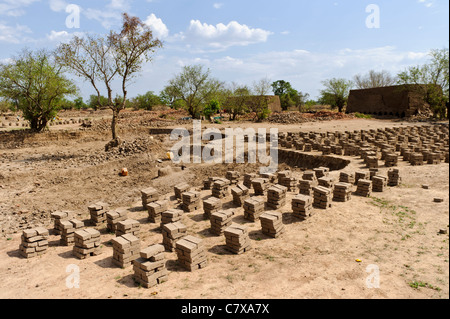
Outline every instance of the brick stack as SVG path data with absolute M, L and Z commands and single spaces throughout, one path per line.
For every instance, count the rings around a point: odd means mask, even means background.
M 79 230 L 83 228 L 84 228 L 84 223 L 81 221 L 74 219 L 70 219 L 72 220 L 65 220 L 61 222 L 62 229 L 61 234 L 60 244 L 66 246 L 68 246 L 74 244 L 75 240 L 75 234 L 74 236 L 75 231 Z
M 176 222 L 172 223 L 164 224 L 161 229 L 163 237 L 163 244 L 166 250 L 169 251 L 173 252 L 174 251 L 176 246 L 176 242 L 182 238 L 187 235 L 187 227 L 183 224 L 180 222 Z
M 169 209 L 161 214 L 161 223 L 160 225 L 161 227 L 166 224 L 173 223 L 180 221 L 184 213 L 184 211 L 183 210 L 175 209 Z
M 370 172 L 360 171 L 359 171 L 355 173 L 355 185 L 358 185 L 358 181 L 361 179 L 370 180 Z
M 268 236 L 273 238 L 277 238 L 283 234 L 285 230 L 284 226 L 282 222 L 282 214 L 279 212 L 272 211 L 268 211 L 261 215 L 260 218 L 262 233 Z
M 242 207 L 244 203 L 244 201 L 250 197 L 250 191 L 248 187 L 247 187 L 242 183 L 238 183 L 236 186 L 231 189 L 231 191 L 233 198 L 233 204 L 237 206 Z
M 302 220 L 304 220 L 309 217 L 312 216 L 313 212 L 313 197 L 305 195 L 300 194 L 295 196 L 292 200 L 292 204 L 293 216 Z
M 212 186 L 215 181 L 221 179 L 220 177 L 209 177 L 209 178 L 203 181 L 204 189 L 205 190 L 210 190 Z
M 345 202 L 351 199 L 352 185 L 353 184 L 348 183 L 340 182 L 335 184 L 333 192 L 333 201 L 341 202 Z
M 219 236 L 222 235 L 225 229 L 232 224 L 232 219 L 235 214 L 235 210 L 222 210 L 212 214 L 210 220 L 211 225 L 210 232 L 215 235 Z
M 387 186 L 387 177 L 377 175 L 372 178 L 372 191 L 375 192 L 384 192 L 384 191 Z
M 318 183 L 316 175 L 317 174 L 313 171 L 305 171 L 302 176 L 303 181 L 304 180 L 308 180 L 311 181 L 317 185 Z
M 155 188 L 151 187 L 141 190 L 141 192 L 142 204 L 145 209 L 148 209 L 147 205 L 160 199 L 160 196 L 158 192 Z
M 122 268 L 125 268 L 132 265 L 133 260 L 139 258 L 140 245 L 140 241 L 137 237 L 130 234 L 119 236 L 111 240 L 113 247 L 113 256 L 112 260 L 114 264 Z
M 239 172 L 235 171 L 228 171 L 227 170 L 226 177 L 230 182 L 231 185 L 234 185 L 238 183 L 239 182 L 240 174 Z
M 269 179 L 269 183 L 275 184 L 276 182 L 277 184 L 278 178 L 277 180 L 277 175 L 270 173 L 264 173 L 260 175 L 262 176 L 260 177 L 264 178 Z
M 370 197 L 372 192 L 372 181 L 368 179 L 360 179 L 358 180 L 357 189 L 354 195 L 365 197 Z
M 409 160 L 410 164 L 414 166 L 419 166 L 424 164 L 423 155 L 420 153 L 411 153 Z
M 318 185 L 312 181 L 306 180 L 300 180 L 299 183 L 299 193 L 304 195 L 311 196 L 312 194 L 312 188 Z
M 266 193 L 270 185 L 269 180 L 270 179 L 261 178 L 257 178 L 252 180 L 252 185 L 254 190 L 254 194 L 257 196 L 264 196 Z
M 19 253 L 22 257 L 27 258 L 31 258 L 42 255 L 47 251 L 48 247 L 48 243 L 49 231 L 42 227 L 36 227 L 38 228 L 23 230 L 21 238 L 21 243 L 19 247 Z
M 106 222 L 106 215 L 108 207 L 108 204 L 102 202 L 98 202 L 89 206 L 88 205 L 88 209 L 90 214 L 90 221 L 93 226 L 99 226 Z
M 133 278 L 136 282 L 145 288 L 150 288 L 167 281 L 168 279 L 168 272 L 165 266 L 165 261 L 164 248 L 161 244 L 157 244 L 148 247 L 140 251 L 140 257 L 132 262 L 134 271 Z
M 241 225 L 234 224 L 225 229 L 224 233 L 226 241 L 226 249 L 235 254 L 241 254 L 246 252 L 251 249 L 251 243 L 248 232 L 248 227 Z
M 401 180 L 400 174 L 398 169 L 390 169 L 388 172 L 388 186 L 394 187 L 392 186 L 398 186 Z
M 228 194 L 230 182 L 228 179 L 221 178 L 217 180 L 212 184 L 212 196 L 213 196 L 220 199 L 225 198 Z
M 432 152 L 428 154 L 427 160 L 427 164 L 433 165 L 434 164 L 440 164 L 441 160 L 441 156 L 440 153 L 438 153 Z
M 184 268 L 191 271 L 204 268 L 207 264 L 207 259 L 205 247 L 202 239 L 189 235 L 176 242 L 176 251 L 178 259 L 179 264 Z
M 57 235 L 61 235 L 63 228 L 61 223 L 62 221 L 66 221 L 71 219 L 74 217 L 74 213 L 69 211 L 57 211 L 53 213 L 51 213 L 51 216 L 54 221 L 54 233 Z
M 388 167 L 393 167 L 398 165 L 398 155 L 394 153 L 387 153 L 385 156 L 384 161 L 385 159 L 385 166 Z
M 207 220 L 209 220 L 212 214 L 220 210 L 221 210 L 223 205 L 221 200 L 215 197 L 211 197 L 211 198 L 204 200 L 203 201 L 204 218 Z
M 374 156 L 367 156 L 366 159 L 366 164 L 368 168 L 378 168 L 379 166 L 378 161 L 378 157 Z
M 190 187 L 191 188 L 189 184 L 185 183 L 181 183 L 177 185 L 174 188 L 175 197 L 178 199 L 182 199 L 182 193 L 189 191 Z
M 107 230 L 112 233 L 116 232 L 116 224 L 127 219 L 128 214 L 128 210 L 124 208 L 120 208 L 115 210 L 106 213 L 107 221 Z
M 75 239 L 75 244 L 73 248 L 73 255 L 80 259 L 84 259 L 90 256 L 97 256 L 100 252 L 100 245 L 101 243 L 100 232 L 94 229 L 90 228 L 85 228 L 87 229 L 77 230 L 74 235 Z
M 186 212 L 192 212 L 197 210 L 200 209 L 201 198 L 200 197 L 201 193 L 199 192 L 194 191 L 190 191 L 182 194 L 182 203 L 181 208 Z
M 124 235 L 129 234 L 133 235 L 139 238 L 140 236 L 140 224 L 138 221 L 131 219 L 126 219 L 126 220 L 118 222 L 116 225 L 116 236 L 120 236 Z
M 170 203 L 166 200 L 158 200 L 158 201 L 151 203 L 147 205 L 148 209 L 148 221 L 152 223 L 160 223 L 161 221 L 161 217 L 163 212 L 168 210 L 169 204 Z
M 331 177 L 322 177 L 318 179 L 319 186 L 332 189 L 333 188 L 335 183 L 335 179 Z
M 331 189 L 322 186 L 318 186 L 314 188 L 313 189 L 313 207 L 316 208 L 322 209 L 326 209 L 331 207 L 332 196 L 332 192 Z
M 260 215 L 264 212 L 265 207 L 265 203 L 263 198 L 261 197 L 255 197 L 245 200 L 243 206 L 244 210 L 244 218 L 248 220 L 253 222 L 258 220 Z
M 267 206 L 272 209 L 276 210 L 281 208 L 282 207 L 286 204 L 287 187 L 280 185 L 277 184 L 272 186 L 268 189 L 267 198 Z
M 342 172 L 340 173 L 339 182 L 348 183 L 353 185 L 355 182 L 355 175 L 354 175 L 350 173 Z
M 314 168 L 313 171 L 314 172 L 317 179 L 324 177 L 327 177 L 329 174 L 329 168 L 325 167 L 320 167 L 318 168 Z
M 257 178 L 257 174 L 251 173 L 249 174 L 244 174 L 244 179 L 243 183 L 247 188 L 251 189 L 252 187 L 252 180 L 256 178 Z

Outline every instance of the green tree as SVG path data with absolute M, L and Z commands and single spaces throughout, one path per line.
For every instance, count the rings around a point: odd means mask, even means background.
M 111 125 L 112 138 L 118 145 L 117 124 L 120 111 L 126 107 L 128 90 L 128 86 L 142 70 L 143 64 L 152 60 L 152 55 L 158 48 L 162 47 L 161 41 L 153 38 L 153 34 L 150 28 L 137 17 L 132 17 L 124 12 L 123 17 L 123 25 L 120 32 L 111 31 L 107 37 L 96 36 L 87 36 L 83 38 L 76 36 L 67 44 L 61 44 L 56 51 L 56 56 L 61 64 L 71 69 L 73 73 L 87 81 L 92 85 L 97 94 L 98 105 L 102 107 L 109 107 L 113 113 Z M 113 89 L 112 84 L 115 79 L 121 84 L 121 93 L 120 97 L 113 98 Z M 103 84 L 107 93 L 107 104 L 102 103 L 99 85 Z
M 230 115 L 230 119 L 233 121 L 237 120 L 238 116 L 240 116 L 248 112 L 248 102 L 251 95 L 249 87 L 245 85 L 238 85 L 237 83 L 233 82 L 230 89 L 228 89 L 228 96 L 224 103 L 223 107 L 225 111 L 227 111 Z
M 155 106 L 162 105 L 163 103 L 158 95 L 155 95 L 153 91 L 149 91 L 142 95 L 138 95 L 130 101 L 134 108 L 137 109 L 143 109 L 151 111 Z
M 329 105 L 333 108 L 338 108 L 338 112 L 342 112 L 347 103 L 350 90 L 353 86 L 353 82 L 345 79 L 340 79 L 334 78 L 322 82 L 322 83 L 326 89 L 321 90 L 320 94 L 320 98 L 319 102 L 324 105 Z
M 212 121 L 212 119 L 211 117 L 216 114 L 221 110 L 220 102 L 218 100 L 214 99 L 213 99 L 205 106 L 203 110 L 203 114 L 207 120 Z
M 279 96 L 281 104 L 282 109 L 285 110 L 289 109 L 291 107 L 301 107 L 305 102 L 305 100 L 309 95 L 298 91 L 293 88 L 290 83 L 283 80 L 277 81 L 272 83 L 273 94 Z
M 65 96 L 75 94 L 77 89 L 74 83 L 64 76 L 62 68 L 55 62 L 50 53 L 45 50 L 41 50 L 34 52 L 25 49 L 18 57 L 13 58 L 11 63 L 3 64 L 0 65 L 0 96 L 16 103 L 18 107 L 23 113 L 24 118 L 29 121 L 31 129 L 36 132 L 40 132 L 46 127 L 49 120 L 56 116 L 61 101 Z
M 446 109 L 448 114 L 449 90 L 449 49 L 441 49 L 439 50 L 432 50 L 430 53 L 431 61 L 423 66 L 413 66 L 398 74 L 398 84 L 403 85 L 406 90 L 413 90 L 421 96 L 425 102 L 429 104 L 435 117 L 440 116 L 438 117 L 445 118 Z
M 82 109 L 87 109 L 88 107 L 85 102 L 84 102 L 82 97 L 80 97 L 76 98 L 73 102 L 74 102 L 74 104 L 75 109 L 81 110 Z
M 204 108 L 209 101 L 214 98 L 218 90 L 224 85 L 219 81 L 211 77 L 210 71 L 208 68 L 205 72 L 202 65 L 195 65 L 183 67 L 181 73 L 169 81 L 169 83 L 164 90 L 168 96 L 167 98 L 172 101 L 182 100 L 185 108 L 192 117 L 198 119 Z
M 254 112 L 255 116 L 254 120 L 258 122 L 262 122 L 263 120 L 268 118 L 271 112 L 269 108 L 269 104 L 268 95 L 270 91 L 271 85 L 270 80 L 266 78 L 259 79 L 261 80 L 253 82 L 252 92 L 253 96 L 250 97 L 247 103 L 250 112 Z

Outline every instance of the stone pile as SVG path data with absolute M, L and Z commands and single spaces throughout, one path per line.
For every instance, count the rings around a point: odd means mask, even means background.
M 243 254 L 251 249 L 251 242 L 249 237 L 248 228 L 243 225 L 232 224 L 232 225 L 225 229 L 224 233 L 226 241 L 226 249 L 234 254 Z
M 243 204 L 244 212 L 244 218 L 250 221 L 254 222 L 258 220 L 260 215 L 264 212 L 265 206 L 264 198 L 262 197 L 252 197 L 244 201 L 244 206 Z
M 172 252 L 174 251 L 176 246 L 176 242 L 182 238 L 187 235 L 187 227 L 183 224 L 180 222 L 176 222 L 172 223 L 164 224 L 161 228 L 162 233 L 163 237 L 163 245 L 167 251 L 171 251 Z
M 335 184 L 333 192 L 333 201 L 341 202 L 345 202 L 350 200 L 351 198 L 352 188 L 352 184 L 348 183 L 340 182 Z
M 184 212 L 192 212 L 197 210 L 200 209 L 201 197 L 200 198 L 201 194 L 200 192 L 193 191 L 189 191 L 182 194 L 182 201 L 181 208 L 182 208 Z
M 210 232 L 215 235 L 219 236 L 222 235 L 225 229 L 232 224 L 232 219 L 235 214 L 235 210 L 222 210 L 212 214 L 210 220 L 211 225 Z
M 286 197 L 288 189 L 287 187 L 280 185 L 277 184 L 272 186 L 268 189 L 267 196 L 267 206 L 272 209 L 275 210 L 282 208 L 286 203 Z
M 268 211 L 266 212 L 260 216 L 261 227 L 262 229 L 262 233 L 268 236 L 273 238 L 277 238 L 283 234 L 285 229 L 283 224 L 282 221 L 282 214 L 279 212 L 272 211 Z
M 145 288 L 150 288 L 162 283 L 168 281 L 168 271 L 165 265 L 166 262 L 164 252 L 164 248 L 161 244 L 158 244 L 147 247 L 139 252 L 140 258 L 133 261 L 133 272 L 134 270 L 133 278 L 136 282 Z
M 148 187 L 148 188 L 141 190 L 142 205 L 145 209 L 149 209 L 147 205 L 151 203 L 159 200 L 160 198 L 159 192 L 154 188 L 152 187 Z
M 223 205 L 221 200 L 215 197 L 210 197 L 210 198 L 203 200 L 204 219 L 209 220 L 212 214 L 220 210 L 221 210 Z
M 106 222 L 106 215 L 108 208 L 108 204 L 101 202 L 96 202 L 98 203 L 91 204 L 88 208 L 90 215 L 90 219 L 91 225 L 95 226 L 99 226 Z
M 73 255 L 79 259 L 84 259 L 90 256 L 95 256 L 100 254 L 100 248 L 101 240 L 99 231 L 91 228 L 85 228 L 87 229 L 77 230 L 74 234 L 75 240 L 73 250 Z
M 148 221 L 152 223 L 160 223 L 162 217 L 161 217 L 163 212 L 168 210 L 169 206 L 169 202 L 166 200 L 159 200 L 154 202 L 147 205 L 148 209 Z
M 314 188 L 313 189 L 313 207 L 315 208 L 322 209 L 326 209 L 331 207 L 332 196 L 332 192 L 331 189 L 322 186 L 318 186 Z
M 21 243 L 19 247 L 19 253 L 22 257 L 27 258 L 31 258 L 42 255 L 47 251 L 48 247 L 48 243 L 49 233 L 48 229 L 41 227 L 36 227 L 38 228 L 23 230 L 21 238 Z
M 313 212 L 313 197 L 305 195 L 300 194 L 295 196 L 292 200 L 291 207 L 293 211 L 293 216 L 302 220 L 304 220 L 312 216 Z
M 106 213 L 107 223 L 107 230 L 111 233 L 115 233 L 116 231 L 117 223 L 124 221 L 128 218 L 128 210 L 124 208 L 118 208 L 120 209 L 113 210 Z
M 192 271 L 206 267 L 207 261 L 206 250 L 202 239 L 189 235 L 176 242 L 176 251 L 178 259 L 179 264 L 184 268 L 190 271 Z
M 137 237 L 130 234 L 119 236 L 111 240 L 113 248 L 113 255 L 112 260 L 115 265 L 122 268 L 125 268 L 132 265 L 133 260 L 139 258 L 140 245 L 140 241 Z
M 244 201 L 250 197 L 250 189 L 247 187 L 242 183 L 239 183 L 235 185 L 237 186 L 231 188 L 231 191 L 233 199 L 233 204 L 237 206 L 241 207 L 244 205 Z

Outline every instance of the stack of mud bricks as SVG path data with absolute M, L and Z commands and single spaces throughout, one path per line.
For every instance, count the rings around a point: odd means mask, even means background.
M 148 204 L 152 203 L 159 200 L 160 198 L 160 196 L 158 192 L 155 188 L 151 187 L 141 190 L 142 206 L 146 209 L 148 209 Z
M 311 196 L 312 194 L 312 188 L 317 186 L 318 184 L 317 178 L 315 172 L 313 171 L 305 171 L 299 184 L 299 193 L 305 195 Z
M 424 164 L 423 155 L 421 153 L 413 152 L 415 153 L 411 153 L 409 159 L 410 164 L 414 166 L 419 166 Z
M 282 208 L 286 203 L 286 197 L 288 189 L 287 187 L 280 185 L 277 184 L 272 186 L 268 189 L 267 198 L 267 206 L 272 209 L 275 210 Z
M 128 212 L 125 208 L 122 208 L 111 211 L 107 212 L 106 217 L 107 215 L 107 230 L 112 233 L 116 232 L 117 223 L 127 220 Z
M 180 183 L 174 187 L 175 198 L 178 199 L 182 199 L 182 193 L 186 192 L 190 189 L 190 185 L 186 183 Z
M 254 190 L 254 194 L 257 196 L 264 196 L 270 186 L 269 179 L 265 178 L 257 178 L 252 180 L 252 185 Z
M 293 216 L 302 220 L 304 220 L 312 216 L 313 212 L 313 198 L 314 197 L 300 194 L 295 196 L 292 200 L 291 206 L 293 211 Z
M 228 171 L 227 170 L 226 177 L 230 182 L 231 185 L 234 185 L 238 183 L 239 182 L 240 174 L 239 172 L 235 171 Z
M 51 216 L 54 221 L 54 228 L 53 230 L 56 235 L 61 235 L 63 228 L 62 221 L 66 221 L 71 219 L 74 217 L 74 213 L 69 211 L 57 211 L 53 213 L 51 213 Z
M 184 211 L 183 210 L 175 209 L 168 209 L 168 210 L 162 213 L 161 216 L 161 223 L 160 225 L 161 227 L 166 224 L 173 223 L 177 222 L 181 220 L 184 213 Z
M 138 221 L 131 219 L 126 219 L 126 220 L 118 222 L 116 225 L 116 236 L 122 236 L 128 234 L 130 234 L 135 236 L 139 238 L 140 236 L 140 224 Z
M 163 212 L 167 211 L 169 206 L 169 202 L 166 200 L 158 200 L 158 201 L 148 204 L 148 221 L 152 223 L 160 223 L 161 221 L 161 216 Z
M 200 209 L 201 197 L 200 198 L 201 193 L 199 192 L 194 191 L 190 191 L 182 194 L 182 204 L 181 206 L 184 212 L 192 212 L 197 210 Z
M 36 227 L 38 228 L 23 230 L 21 238 L 21 243 L 19 247 L 19 253 L 22 257 L 27 258 L 31 258 L 42 255 L 47 251 L 48 247 L 48 243 L 49 231 L 42 227 Z
M 341 182 L 334 184 L 333 197 L 333 201 L 342 202 L 346 202 L 350 200 L 351 198 L 352 188 L 352 184 L 348 183 Z
M 221 200 L 215 197 L 210 197 L 209 199 L 203 200 L 204 219 L 207 220 L 209 220 L 210 219 L 212 214 L 221 210 L 223 205 Z
M 356 172 L 355 173 L 355 185 L 358 185 L 358 181 L 361 179 L 370 180 L 370 172 L 362 171 L 358 171 Z
M 178 259 L 178 263 L 184 268 L 189 271 L 192 271 L 206 267 L 207 261 L 206 250 L 202 239 L 189 235 L 176 242 L 176 251 Z
M 90 205 L 88 208 L 90 215 L 90 219 L 91 225 L 95 226 L 99 226 L 103 224 L 107 219 L 106 215 L 108 207 L 108 204 L 101 202 L 97 202 L 97 203 Z
M 320 167 L 318 168 L 314 168 L 313 171 L 314 172 L 317 179 L 324 177 L 328 177 L 329 173 L 329 168 L 325 167 Z
M 216 212 L 211 215 L 210 221 L 211 225 L 210 232 L 215 235 L 219 236 L 222 235 L 225 229 L 232 224 L 232 219 L 235 214 L 234 210 L 228 209 L 230 210 L 223 210 Z
M 257 178 L 257 174 L 251 173 L 249 174 L 245 174 L 244 176 L 244 180 L 243 182 L 244 186 L 245 186 L 250 189 L 252 188 L 252 180 L 256 178 Z
M 72 220 L 65 220 L 61 221 L 61 227 L 62 227 L 60 243 L 61 245 L 68 246 L 74 244 L 75 240 L 75 231 L 82 229 L 84 227 L 84 223 L 81 221 L 74 219 L 70 219 Z
M 161 229 L 163 237 L 163 244 L 166 250 L 169 251 L 173 252 L 174 251 L 176 246 L 176 242 L 182 238 L 187 235 L 187 228 L 183 223 L 179 222 L 176 222 L 172 223 L 164 224 Z
M 365 197 L 370 197 L 372 192 L 372 181 L 368 179 L 359 179 L 357 183 L 357 189 L 355 193 L 355 195 Z
M 244 207 L 244 218 L 250 221 L 254 222 L 258 220 L 260 215 L 264 212 L 265 207 L 265 203 L 263 197 L 252 197 L 254 198 L 249 198 L 244 201 L 243 209 Z
M 266 212 L 260 216 L 261 227 L 262 229 L 262 233 L 268 236 L 273 238 L 277 238 L 283 234 L 285 230 L 285 228 L 282 222 L 282 214 L 279 212 L 272 211 L 268 211 Z
M 388 172 L 388 186 L 394 187 L 392 186 L 398 186 L 401 180 L 400 174 L 399 173 L 399 169 L 390 169 Z
M 260 175 L 262 176 L 260 177 L 268 179 L 269 181 L 269 183 L 276 184 L 278 181 L 277 176 L 275 174 L 269 173 L 264 173 Z
M 441 155 L 440 153 L 432 152 L 428 154 L 427 159 L 427 164 L 431 164 L 431 165 L 435 164 L 439 164 L 441 161 Z
M 384 176 L 377 175 L 372 178 L 372 191 L 375 192 L 384 192 L 384 191 L 387 186 L 387 178 Z
M 133 275 L 133 279 L 144 288 L 151 288 L 155 286 L 164 282 L 168 281 L 168 271 L 165 265 L 166 262 L 164 252 L 164 246 L 158 244 L 147 247 L 139 252 L 140 257 L 132 261 L 134 274 Z
M 224 178 L 221 178 L 217 180 L 212 184 L 212 196 L 213 196 L 220 199 L 227 197 L 229 190 L 230 181 L 229 180 Z
M 331 207 L 332 195 L 332 190 L 328 188 L 322 186 L 318 186 L 313 188 L 313 207 L 315 208 L 322 209 L 326 209 Z
M 377 156 L 367 156 L 366 159 L 366 164 L 368 168 L 377 168 L 379 167 L 378 158 Z
M 398 155 L 395 153 L 388 153 L 384 155 L 385 165 L 387 167 L 393 167 L 398 165 Z
M 292 176 L 292 172 L 288 170 L 287 171 L 283 171 L 278 173 L 278 183 L 281 185 L 286 187 L 288 192 L 295 192 L 299 189 L 297 189 L 298 185 L 298 180 Z
M 250 191 L 248 187 L 247 187 L 242 183 L 238 183 L 235 187 L 231 188 L 232 198 L 233 196 L 233 204 L 237 206 L 241 207 L 244 205 L 244 201 L 250 197 Z
M 114 264 L 122 268 L 125 268 L 132 265 L 133 260 L 139 258 L 140 245 L 140 241 L 137 237 L 130 234 L 119 236 L 111 240 L 113 248 L 113 255 L 112 260 Z
M 226 249 L 235 254 L 243 254 L 251 249 L 251 242 L 249 237 L 248 228 L 243 225 L 232 224 L 232 225 L 225 229 L 224 233 L 226 241 Z
M 341 172 L 339 178 L 339 182 L 345 183 L 349 183 L 353 185 L 355 182 L 355 175 L 351 174 L 352 173 Z
M 318 184 L 323 187 L 333 189 L 335 183 L 335 179 L 333 177 L 329 177 L 330 176 L 326 177 L 322 177 L 318 179 Z
M 94 229 L 90 228 L 85 229 L 76 231 L 74 235 L 75 237 L 75 244 L 73 248 L 73 255 L 80 259 L 84 259 L 90 256 L 97 256 L 100 252 L 100 242 L 101 244 L 100 232 Z

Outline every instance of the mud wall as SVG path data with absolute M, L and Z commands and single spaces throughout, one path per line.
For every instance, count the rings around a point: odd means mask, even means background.
M 278 153 L 279 159 L 279 163 L 284 163 L 290 166 L 296 166 L 302 169 L 312 169 L 320 167 L 328 167 L 331 171 L 344 169 L 346 167 L 350 164 L 350 161 L 336 157 L 329 156 L 315 155 L 303 153 L 299 151 L 279 149 Z

